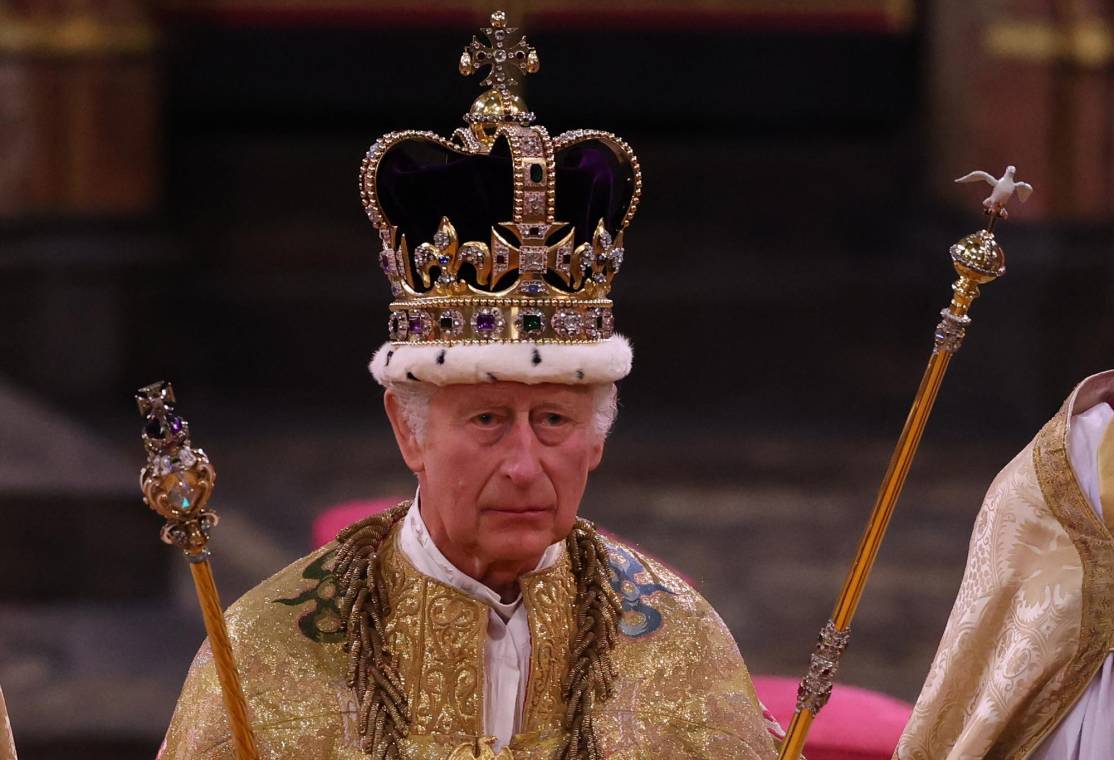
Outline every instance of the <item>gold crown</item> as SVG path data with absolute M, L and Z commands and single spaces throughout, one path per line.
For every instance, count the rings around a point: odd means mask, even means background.
M 498 10 L 482 30 L 486 43 L 474 36 L 462 54 L 458 68 L 466 76 L 490 67 L 482 84 L 490 88 L 477 98 L 450 140 L 425 131 L 403 131 L 386 134 L 371 146 L 361 166 L 359 185 L 362 202 L 381 239 L 380 264 L 393 293 L 387 332 L 392 343 L 457 344 L 504 342 L 581 343 L 607 340 L 615 330 L 609 291 L 624 259 L 623 233 L 636 211 L 641 194 L 641 174 L 636 156 L 626 142 L 609 132 L 577 129 L 554 137 L 535 122 L 518 92 L 524 77 L 540 68 L 537 53 L 516 28 L 507 27 L 505 14 Z M 428 240 L 411 249 L 412 240 Z

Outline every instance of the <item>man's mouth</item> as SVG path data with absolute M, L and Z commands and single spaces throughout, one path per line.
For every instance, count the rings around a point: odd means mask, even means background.
M 483 510 L 500 514 L 527 516 L 534 516 L 543 514 L 552 511 L 550 507 L 542 507 L 531 505 L 525 505 L 521 506 L 505 506 L 489 507 Z

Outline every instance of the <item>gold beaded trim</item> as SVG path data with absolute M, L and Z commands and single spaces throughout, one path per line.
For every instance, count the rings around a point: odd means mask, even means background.
M 358 187 L 362 203 L 370 221 L 382 233 L 390 231 L 391 225 L 383 213 L 379 201 L 375 181 L 381 159 L 390 148 L 401 142 L 408 140 L 427 140 L 447 149 L 461 151 L 460 146 L 432 132 L 416 130 L 404 130 L 389 133 L 381 137 L 373 143 L 361 163 Z
M 524 224 L 544 225 L 544 232 L 548 234 L 548 226 L 554 223 L 555 190 L 554 186 L 555 166 L 552 140 L 544 127 L 509 125 L 499 128 L 496 134 L 505 136 L 510 147 L 514 169 L 514 202 L 513 221 L 520 226 Z M 541 176 L 536 182 L 530 174 L 534 167 L 540 168 Z
M 631 147 L 625 140 L 614 134 L 606 131 L 596 130 L 579 129 L 565 132 L 554 138 L 552 144 L 554 154 L 572 145 L 591 139 L 601 140 L 609 143 L 628 159 L 632 167 L 634 178 L 634 188 L 630 204 L 616 232 L 620 232 L 628 227 L 636 212 L 642 196 L 642 175 L 639 162 L 636 155 Z

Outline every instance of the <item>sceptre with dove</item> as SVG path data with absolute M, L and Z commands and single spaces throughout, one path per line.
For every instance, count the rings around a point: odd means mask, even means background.
M 798 760 L 814 718 L 830 698 L 841 659 L 850 639 L 850 627 L 918 448 L 950 361 L 962 345 L 971 322 L 969 311 L 981 288 L 1005 273 L 1005 255 L 992 230 L 997 220 L 1007 218 L 1005 207 L 1015 193 L 1023 202 L 1032 194 L 1032 185 L 1014 180 L 1016 169 L 1011 164 L 999 180 L 979 170 L 955 180 L 961 182 L 987 181 L 995 189 L 982 203 L 988 219 L 986 228 L 968 235 L 950 247 L 949 253 L 958 278 L 952 286 L 953 296 L 948 306 L 944 308 L 934 334 L 934 347 L 904 426 L 896 444 L 862 537 L 830 618 L 821 630 L 806 673 L 798 689 L 796 709 L 780 747 L 779 760 Z

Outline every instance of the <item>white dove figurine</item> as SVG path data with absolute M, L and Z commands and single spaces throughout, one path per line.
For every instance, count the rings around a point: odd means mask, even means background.
M 1014 178 L 1016 170 L 1016 166 L 1008 165 L 1002 177 L 996 179 L 990 174 L 984 171 L 974 171 L 954 181 L 958 183 L 964 183 L 984 181 L 990 185 L 993 189 L 990 195 L 983 201 L 983 205 L 990 214 L 996 214 L 1005 220 L 1008 216 L 1005 207 L 1016 191 L 1021 202 L 1025 202 L 1033 191 L 1033 187 L 1029 184 L 1024 182 L 1016 182 Z

